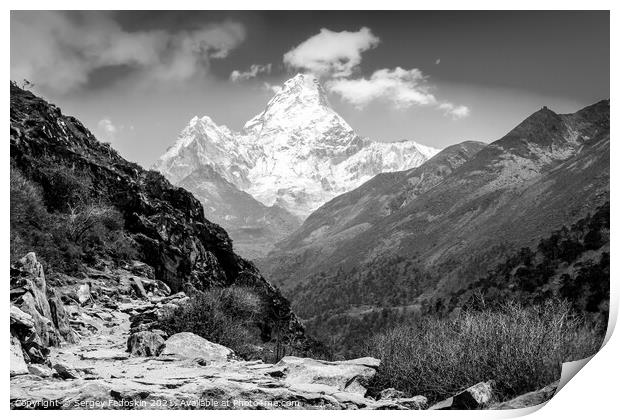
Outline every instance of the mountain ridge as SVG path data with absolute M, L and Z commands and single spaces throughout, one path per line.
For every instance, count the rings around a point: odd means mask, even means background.
M 609 199 L 609 101 L 602 101 L 572 114 L 557 114 L 547 109 L 537 111 L 500 139 L 476 152 L 439 182 L 408 201 L 403 201 L 392 211 L 367 223 L 357 223 L 357 228 L 344 224 L 334 231 L 330 224 L 339 209 L 329 206 L 352 196 L 353 192 L 336 198 L 308 218 L 299 230 L 277 246 L 259 265 L 264 273 L 291 297 L 295 307 L 312 317 L 312 308 L 295 297 L 295 286 L 312 287 L 315 277 L 335 281 L 355 270 L 357 284 L 373 283 L 371 275 L 392 282 L 406 282 L 411 290 L 418 290 L 416 298 L 401 304 L 412 304 L 459 287 L 485 273 L 499 257 L 523 246 L 532 246 L 540 237 L 563 225 L 572 223 Z M 363 197 L 351 201 L 353 208 L 344 207 L 346 215 L 362 212 L 369 201 L 377 203 L 388 188 L 380 182 L 382 178 L 398 176 L 400 180 L 391 179 L 387 184 L 405 186 L 406 172 L 399 175 L 382 174 L 358 188 L 357 192 L 364 191 Z M 380 268 L 390 269 L 390 275 L 381 277 Z M 432 165 L 432 159 L 412 171 L 424 170 L 425 165 Z M 326 231 L 328 237 L 311 246 Z M 379 192 L 372 193 L 373 184 L 379 186 Z

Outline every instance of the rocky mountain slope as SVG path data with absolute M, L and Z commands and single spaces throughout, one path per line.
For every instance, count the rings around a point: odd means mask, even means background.
M 464 142 L 444 149 L 419 167 L 404 171 L 381 174 L 352 191 L 336 197 L 311 214 L 297 231 L 279 243 L 266 260 L 260 262 L 270 273 L 273 265 L 282 268 L 278 260 L 280 254 L 285 260 L 291 255 L 285 250 L 295 250 L 295 254 L 302 254 L 317 264 L 321 264 L 323 258 L 330 255 L 342 244 L 352 240 L 366 230 L 377 224 L 384 218 L 404 207 L 418 196 L 436 185 L 483 148 L 487 144 L 476 142 Z M 278 284 L 287 289 L 295 285 L 297 271 L 293 273 L 281 272 L 272 276 Z M 308 275 L 314 271 L 314 266 L 305 266 L 303 273 Z
M 360 137 L 331 107 L 321 86 L 313 76 L 299 74 L 284 83 L 283 88 L 268 103 L 264 111 L 248 121 L 239 133 L 214 123 L 209 117 L 193 118 L 174 144 L 153 166 L 175 184 L 187 186 L 203 203 L 207 214 L 228 229 L 241 225 L 258 230 L 267 230 L 266 235 L 284 238 L 308 214 L 330 199 L 354 188 L 379 173 L 396 171 L 417 167 L 438 151 L 411 141 L 388 143 L 376 142 Z M 266 207 L 254 203 L 248 210 L 256 209 L 256 213 L 237 214 L 238 208 L 232 204 L 238 195 L 231 192 L 232 186 L 246 193 Z M 275 227 L 284 214 L 284 210 L 289 213 L 286 224 L 278 231 Z M 190 185 L 183 184 L 187 176 L 193 179 Z M 203 185 L 198 181 L 204 177 Z
M 225 230 L 205 218 L 202 206 L 193 196 L 182 188 L 174 187 L 159 173 L 145 170 L 136 164 L 126 161 L 108 145 L 100 143 L 76 118 L 63 115 L 59 108 L 11 83 L 10 114 L 10 146 L 12 170 L 16 170 L 29 182 L 40 187 L 48 205 L 59 198 L 45 192 L 73 189 L 76 184 L 67 183 L 79 175 L 82 183 L 87 186 L 82 193 L 91 204 L 114 206 L 118 220 L 112 221 L 123 226 L 133 258 L 152 270 L 152 276 L 167 285 L 173 292 L 198 290 L 235 285 L 251 287 L 271 314 L 277 314 L 277 323 L 286 322 L 288 333 L 305 341 L 304 329 L 290 309 L 289 302 L 268 282 L 264 279 L 254 265 L 234 253 L 231 240 Z M 64 210 L 50 209 L 52 220 L 65 219 L 70 223 L 58 224 L 59 228 L 71 231 L 80 215 L 70 203 L 64 203 Z M 41 233 L 25 246 L 33 246 L 56 229 L 54 225 L 40 226 L 35 219 L 30 227 L 21 227 L 22 231 L 36 230 Z M 272 319 L 264 319 L 259 321 L 265 339 L 269 340 Z M 110 265 L 103 250 L 92 264 Z M 81 253 L 73 241 L 67 253 Z M 23 238 L 12 237 L 11 245 L 23 243 Z M 88 216 L 94 219 L 99 214 L 95 211 Z M 19 214 L 11 214 L 12 222 Z M 46 311 L 42 316 L 51 319 Z M 96 225 L 95 221 L 85 228 Z M 78 197 L 83 203 L 85 197 Z
M 253 259 L 264 256 L 271 246 L 299 227 L 300 219 L 276 205 L 270 207 L 266 206 L 224 179 L 209 166 L 202 166 L 178 182 L 177 185 L 191 192 L 204 205 L 206 217 L 225 227 L 228 233 L 234 240 L 234 247 L 238 252 L 242 252 L 245 258 Z
M 470 154 L 448 149 L 435 157 L 439 160 L 456 152 L 457 164 L 448 170 L 435 172 L 431 167 L 437 163 L 433 158 L 414 171 L 379 176 L 356 190 L 335 199 L 311 215 L 298 231 L 280 245 L 260 264 L 270 279 L 284 287 L 303 317 L 310 317 L 326 311 L 325 303 L 337 312 L 354 311 L 356 305 L 322 302 L 322 297 L 314 295 L 311 305 L 302 289 L 325 290 L 325 283 L 355 279 L 347 288 L 371 299 L 373 295 L 391 290 L 395 293 L 390 300 L 395 305 L 418 305 L 464 287 L 482 275 L 503 258 L 523 246 L 534 246 L 540 238 L 591 213 L 609 199 L 609 101 L 602 101 L 572 114 L 560 115 L 545 108 L 533 114 L 501 139 L 477 151 L 469 145 Z M 440 175 L 426 187 L 418 181 L 428 165 L 428 172 Z M 380 217 L 367 216 L 366 208 L 379 212 Z

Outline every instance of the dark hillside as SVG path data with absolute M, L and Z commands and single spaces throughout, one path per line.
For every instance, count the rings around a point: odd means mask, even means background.
M 50 272 L 70 271 L 74 275 L 89 266 L 121 265 L 135 259 L 153 267 L 155 278 L 162 280 L 174 291 L 206 290 L 215 286 L 226 287 L 233 285 L 253 288 L 267 308 L 268 318 L 261 320 L 264 338 L 269 339 L 273 325 L 285 321 L 291 334 L 304 339 L 303 328 L 291 310 L 289 302 L 268 282 L 264 279 L 254 265 L 235 254 L 229 237 L 225 230 L 205 218 L 201 204 L 188 191 L 173 186 L 157 172 L 145 170 L 138 165 L 125 160 L 107 144 L 101 143 L 75 118 L 63 115 L 60 108 L 11 83 L 10 91 L 11 219 L 11 251 L 19 259 L 21 251 L 35 251 Z

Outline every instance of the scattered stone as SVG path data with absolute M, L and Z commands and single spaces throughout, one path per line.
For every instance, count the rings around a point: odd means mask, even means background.
M 372 358 L 365 358 L 339 362 L 331 362 L 291 356 L 286 356 L 274 366 L 274 369 L 283 371 L 285 375 L 284 381 L 289 385 L 318 383 L 332 386 L 341 391 L 345 391 L 363 396 L 366 394 L 368 382 L 376 375 L 376 368 L 379 366 L 380 360 Z
M 32 364 L 28 366 L 28 371 L 32 374 L 41 377 L 48 378 L 46 377 L 51 377 L 53 374 L 53 370 L 49 367 L 45 365 L 39 364 Z
M 28 348 L 26 352 L 28 356 L 29 362 L 36 363 L 43 363 L 47 361 L 47 351 L 45 355 L 44 355 L 40 348 L 36 346 L 32 346 Z
M 484 408 L 492 402 L 494 396 L 493 389 L 494 384 L 493 381 L 487 381 L 476 384 L 457 394 L 430 407 L 431 410 L 446 409 L 454 410 L 477 409 Z
M 164 348 L 165 342 L 164 338 L 159 334 L 153 331 L 141 331 L 135 333 L 130 336 L 127 342 L 127 351 L 133 356 L 147 357 L 158 356 Z
M 134 290 L 138 296 L 138 297 L 149 300 L 149 298 L 142 282 L 140 278 L 138 277 L 133 276 L 132 278 L 131 276 L 132 283 L 131 283 Z
M 421 396 L 416 396 L 409 398 L 396 398 L 395 401 L 398 404 L 408 409 L 413 410 L 425 410 L 428 406 L 428 400 L 426 397 L 419 395 Z
M 78 287 L 77 292 L 78 301 L 83 307 L 91 298 L 91 289 L 89 284 L 83 284 Z
M 79 379 L 80 377 L 79 373 L 73 368 L 65 364 L 61 363 L 58 363 L 54 364 L 53 368 L 62 379 Z
M 391 399 L 402 398 L 405 396 L 404 392 L 396 390 L 397 389 L 392 388 L 388 388 L 383 390 L 380 392 L 380 400 L 387 399 Z
M 143 262 L 134 260 L 127 264 L 125 268 L 129 271 L 134 274 L 145 278 L 152 279 L 155 277 L 155 272 L 153 268 L 149 265 Z

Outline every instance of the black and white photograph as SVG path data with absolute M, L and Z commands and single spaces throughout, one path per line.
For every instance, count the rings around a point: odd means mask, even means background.
M 6 220 L 10 278 L 10 410 L 517 410 L 545 405 L 562 386 L 563 364 L 595 357 L 616 322 L 610 292 L 610 10 L 10 10 L 10 150 L 5 153 L 9 200 Z

